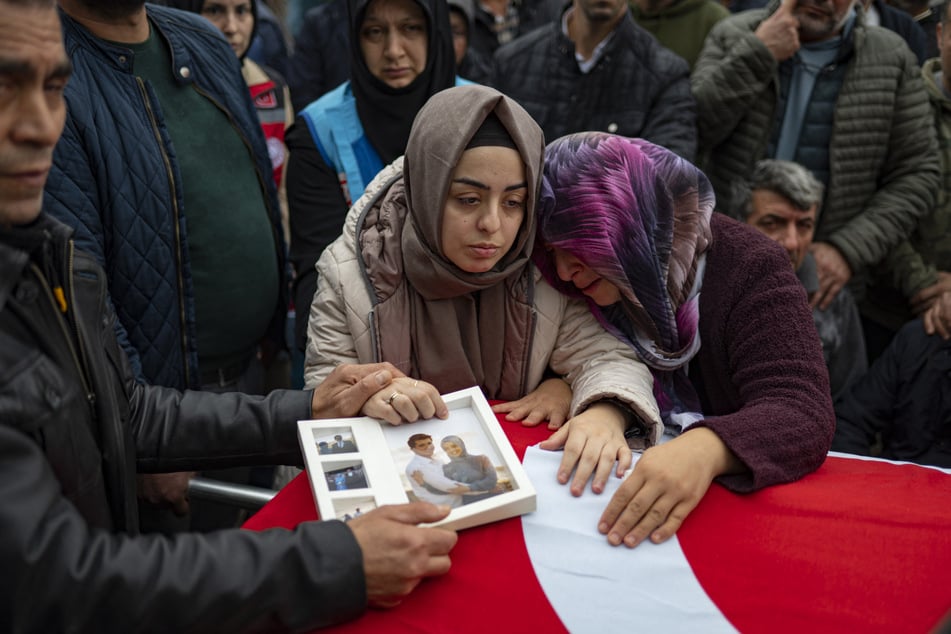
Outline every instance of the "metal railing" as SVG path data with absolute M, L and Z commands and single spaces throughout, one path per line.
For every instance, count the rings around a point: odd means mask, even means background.
M 188 495 L 191 497 L 223 503 L 249 510 L 257 510 L 265 505 L 276 495 L 277 491 L 260 487 L 230 483 L 198 476 L 191 479 L 188 486 Z

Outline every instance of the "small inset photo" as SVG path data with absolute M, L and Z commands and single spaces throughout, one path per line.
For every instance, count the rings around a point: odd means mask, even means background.
M 338 498 L 334 500 L 333 504 L 335 512 L 335 517 L 345 522 L 360 516 L 360 515 L 376 508 L 376 502 L 374 497 L 367 496 L 365 497 L 354 497 Z
M 324 429 L 316 429 L 314 435 L 314 439 L 317 446 L 318 454 L 323 455 L 353 453 L 359 451 L 351 428 L 347 427 Z
M 361 489 L 367 489 L 369 485 L 365 472 L 363 462 L 359 460 L 344 462 L 337 462 L 323 465 L 325 480 L 330 491 L 345 491 Z

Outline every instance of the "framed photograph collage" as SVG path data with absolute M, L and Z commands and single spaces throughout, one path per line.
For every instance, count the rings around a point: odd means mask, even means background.
M 450 411 L 448 420 L 432 419 L 396 426 L 367 417 L 299 421 L 298 430 L 308 476 L 321 518 L 347 521 L 381 505 L 423 500 L 450 506 L 452 510 L 447 518 L 436 525 L 460 529 L 531 512 L 535 509 L 535 491 L 480 389 L 473 387 L 442 396 Z

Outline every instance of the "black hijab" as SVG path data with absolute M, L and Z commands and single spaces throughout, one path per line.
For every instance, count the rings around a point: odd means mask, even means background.
M 414 117 L 432 94 L 455 85 L 455 65 L 448 5 L 445 0 L 416 0 L 427 20 L 427 48 L 426 65 L 422 73 L 408 86 L 396 90 L 371 74 L 367 67 L 360 48 L 360 31 L 367 8 L 372 0 L 348 0 L 351 58 L 350 68 L 351 84 L 356 103 L 357 112 L 367 138 L 385 165 L 404 154 Z

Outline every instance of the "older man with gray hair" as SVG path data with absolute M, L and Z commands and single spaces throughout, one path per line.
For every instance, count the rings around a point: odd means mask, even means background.
M 737 184 L 734 200 L 740 203 L 738 214 L 741 219 L 783 246 L 800 281 L 811 299 L 819 287 L 816 263 L 810 250 L 825 188 L 810 171 L 797 163 L 781 160 L 767 159 L 756 162 L 750 182 Z M 843 289 L 826 309 L 813 308 L 813 317 L 823 348 L 823 353 L 830 376 L 833 399 L 867 370 L 866 350 L 858 310 L 849 289 Z

